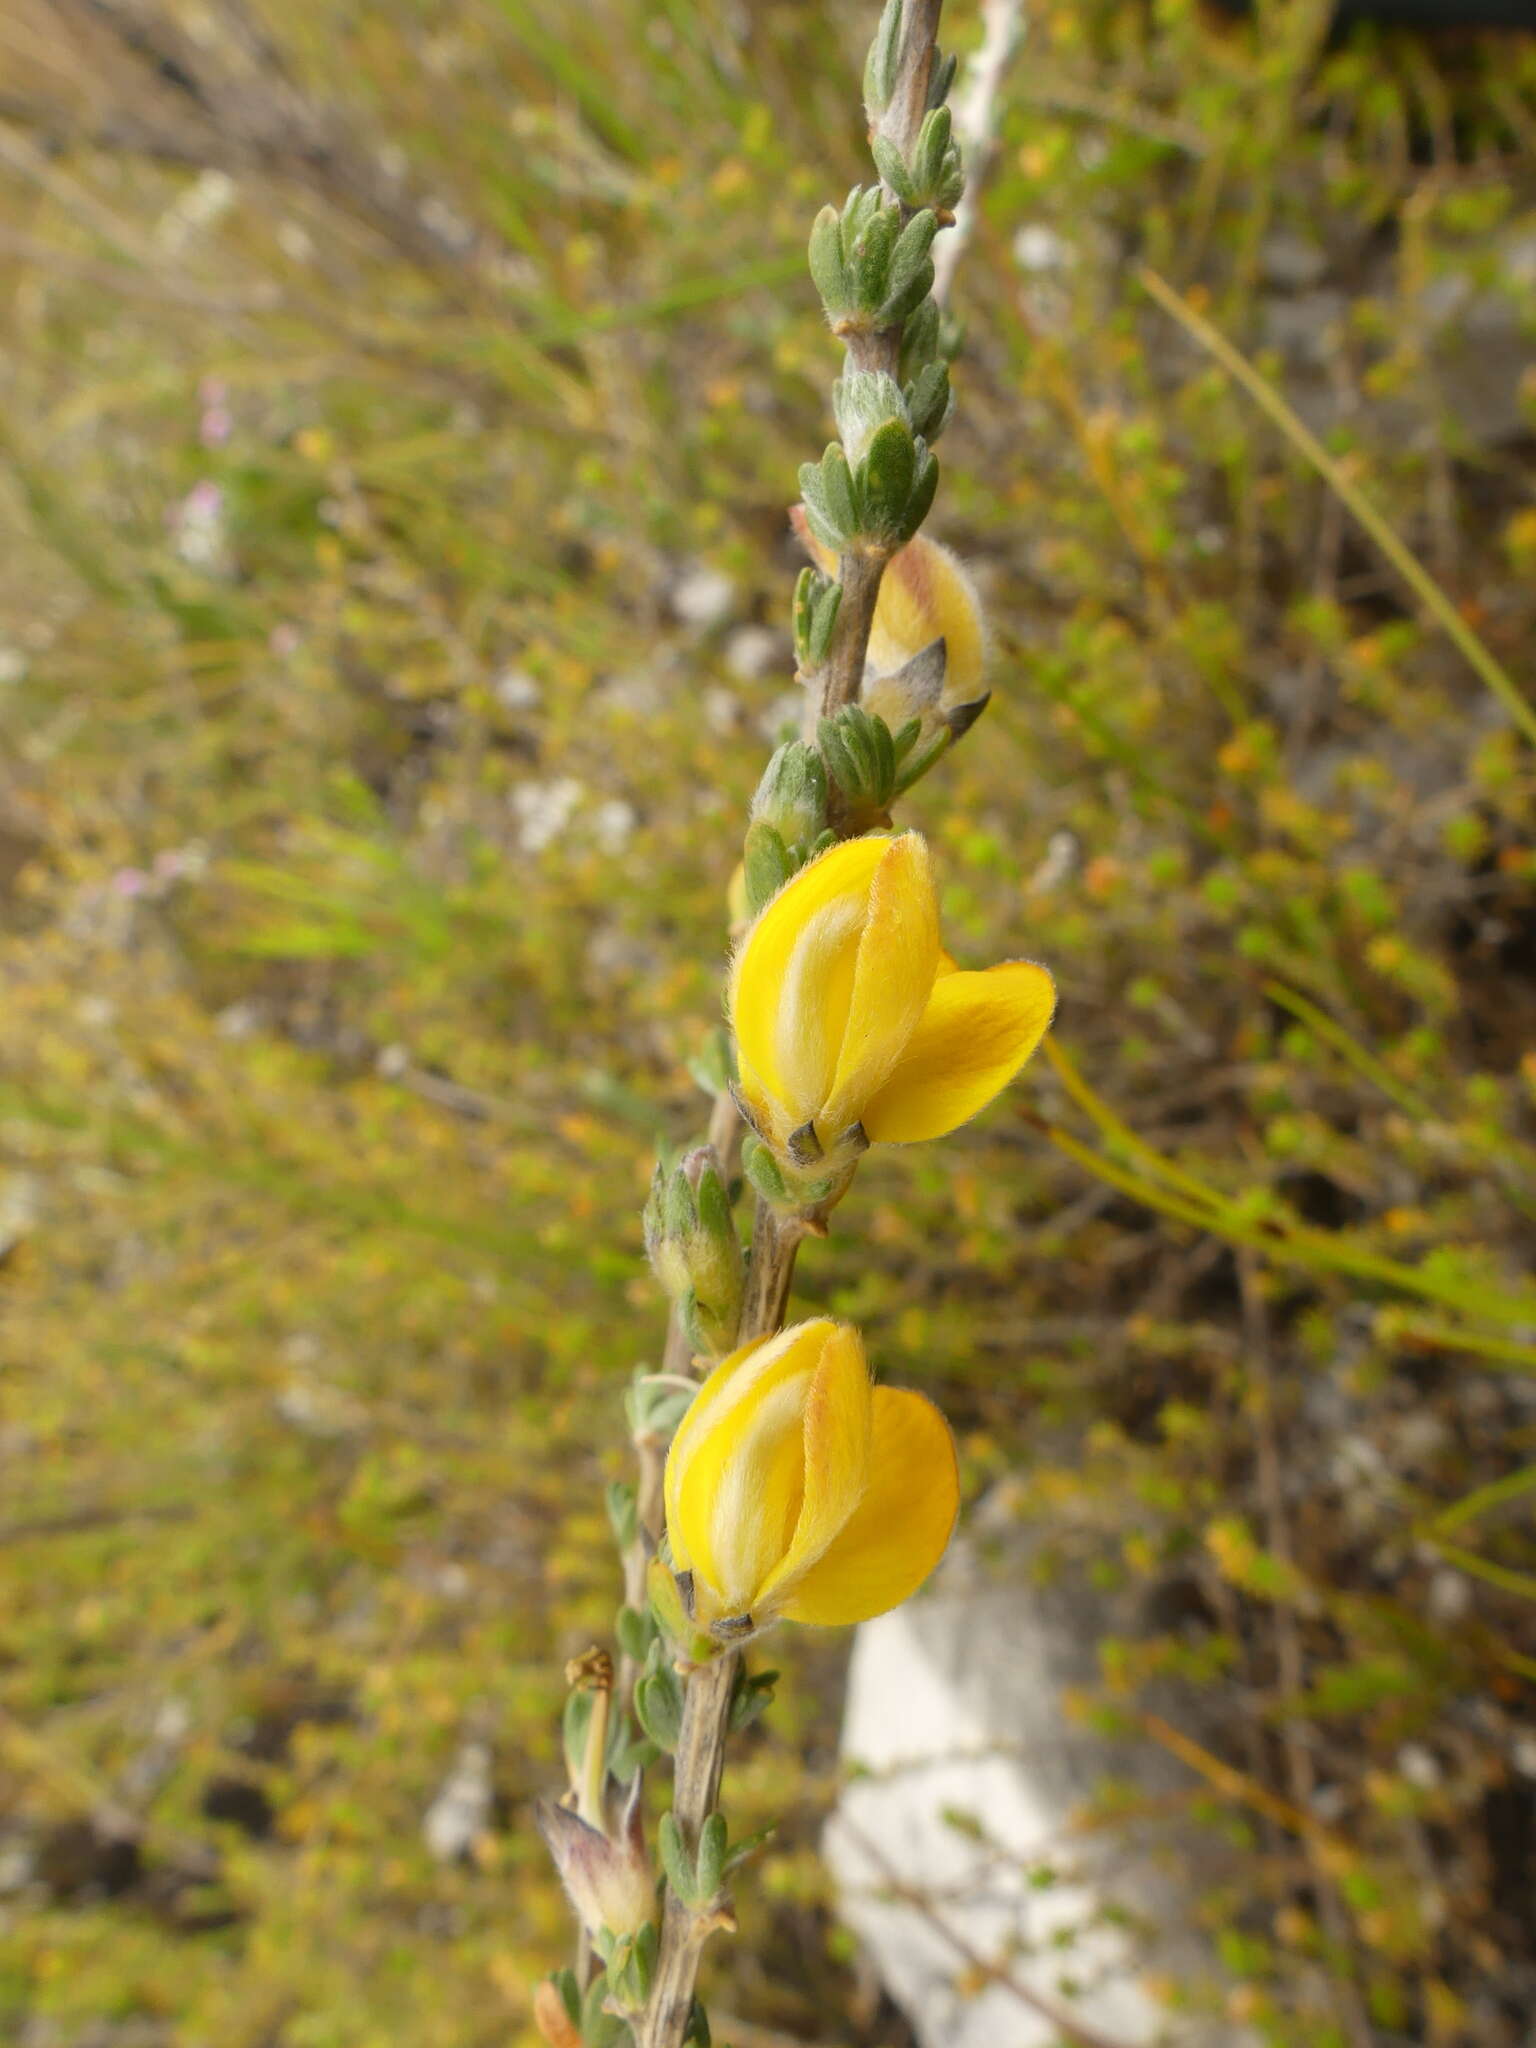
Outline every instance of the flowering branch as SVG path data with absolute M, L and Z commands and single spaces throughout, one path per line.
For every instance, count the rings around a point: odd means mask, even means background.
M 745 930 L 729 976 L 730 1042 L 719 1059 L 708 1142 L 657 1168 L 644 1217 L 648 1258 L 674 1305 L 660 1372 L 639 1372 L 626 1396 L 638 1481 L 610 1489 L 609 1507 L 625 1568 L 619 1668 L 600 1650 L 571 1666 L 565 1730 L 570 1792 L 539 1819 L 584 1930 L 577 1965 L 541 1987 L 534 2017 L 554 2048 L 708 2048 L 710 2027 L 693 1988 L 708 1935 L 735 1926 L 726 1880 L 756 1844 L 731 1844 L 718 1804 L 727 1740 L 768 1706 L 773 1674 L 747 1675 L 742 1649 L 780 1619 L 827 1626 L 859 1622 L 905 1600 L 938 1564 L 958 1511 L 958 1472 L 948 1423 L 923 1395 L 873 1385 L 859 1331 L 825 1318 L 783 1327 L 798 1248 L 826 1230 L 869 1145 L 942 1136 L 987 1104 L 1029 1058 L 1050 1023 L 1055 993 L 1045 969 L 1016 960 L 979 973 L 959 970 L 940 945 L 937 894 L 923 840 L 889 833 L 892 804 L 936 763 L 984 709 L 985 636 L 975 592 L 956 558 L 918 533 L 937 489 L 936 441 L 953 404 L 929 250 L 964 188 L 945 99 L 955 68 L 935 44 L 941 0 L 887 0 L 865 67 L 865 101 L 878 180 L 817 217 L 808 250 L 812 275 L 847 358 L 832 393 L 839 438 L 801 471 L 796 526 L 812 558 L 794 593 L 795 647 L 808 702 L 804 736 L 777 749 L 753 798 L 738 881 Z M 671 1754 L 671 1803 L 657 1833 L 663 1897 L 640 1826 L 641 1775 Z M 747 1184 L 755 1194 L 750 1250 L 744 1255 L 733 1205 Z

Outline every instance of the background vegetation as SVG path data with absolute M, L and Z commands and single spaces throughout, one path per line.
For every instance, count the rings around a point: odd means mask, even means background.
M 746 798 L 789 698 L 787 501 L 797 462 L 821 447 L 832 357 L 802 265 L 810 215 L 858 174 L 854 83 L 865 5 L 228 0 L 12 0 L 1 26 L 0 837 L 4 1424 L 0 1439 L 0 2033 L 34 2048 L 463 2048 L 528 2040 L 527 1993 L 568 1937 L 524 1803 L 554 1775 L 560 1661 L 608 1625 L 617 1594 L 599 1486 L 624 1468 L 616 1387 L 661 1329 L 637 1223 L 655 1140 L 691 1136 L 703 1104 L 686 1068 L 717 1011 L 725 891 Z M 956 304 L 967 330 L 936 531 L 975 561 L 996 630 L 993 711 L 911 809 L 940 851 L 950 943 L 980 960 L 1026 950 L 1058 971 L 1061 1055 L 951 1146 L 876 1157 L 835 1240 L 802 1262 L 801 1298 L 859 1318 L 884 1371 L 935 1392 L 961 1431 L 968 1498 L 1007 1478 L 1062 1567 L 1154 1594 L 1149 1634 L 1101 1646 L 1103 1713 L 1183 1747 L 1187 1830 L 1238 1842 L 1242 1879 L 1198 1896 L 1225 1981 L 1191 1990 L 1284 2043 L 1517 2043 L 1536 1999 L 1533 1216 L 1536 1212 L 1536 752 L 1511 713 L 1305 457 L 1141 281 L 1146 263 L 1290 394 L 1499 670 L 1528 675 L 1533 620 L 1536 45 L 1322 40 L 1318 7 L 1270 0 L 1254 26 L 1216 29 L 1190 5 L 1038 0 Z M 899 2021 L 849 1975 L 813 1849 L 833 1786 L 839 1640 L 784 1641 L 781 1705 L 742 1762 L 732 1813 L 789 1812 L 717 1975 L 720 2008 L 804 2040 L 900 2041 Z M 434 1857 L 422 1824 L 466 1742 L 491 1746 L 495 1793 L 460 1861 Z M 1178 1727 L 1142 1719 L 1141 1687 L 1175 1675 L 1191 1702 Z

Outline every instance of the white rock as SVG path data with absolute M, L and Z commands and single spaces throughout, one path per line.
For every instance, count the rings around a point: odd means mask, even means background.
M 798 732 L 804 712 L 805 695 L 803 690 L 797 687 L 782 693 L 774 699 L 758 720 L 759 731 L 772 743 L 777 745 L 786 727 Z
M 1070 244 L 1054 229 L 1043 223 L 1035 222 L 1020 226 L 1013 239 L 1012 250 L 1015 263 L 1022 270 L 1032 275 L 1054 273 L 1072 266 L 1076 260 L 1076 253 Z
M 1426 1604 L 1430 1619 L 1441 1625 L 1453 1624 L 1465 1618 L 1471 1608 L 1473 1598 L 1471 1582 L 1465 1575 L 1447 1567 L 1435 1570 L 1428 1584 Z
M 1211 1961 L 1187 1932 L 1196 1915 L 1196 1879 L 1181 1888 L 1151 1841 L 1127 1828 L 1079 1830 L 1078 1817 L 1105 1775 L 1132 1776 L 1153 1794 L 1188 1788 L 1188 1778 L 1151 1746 L 1114 1744 L 1066 1716 L 1063 1689 L 1093 1683 L 1099 1635 L 1124 1630 L 1082 1586 L 1042 1592 L 1017 1557 L 1000 1573 L 961 1551 L 951 1558 L 932 1593 L 858 1630 L 850 1671 L 842 1749 L 847 1765 L 864 1767 L 843 1792 L 826 1832 L 825 1852 L 840 1894 L 840 1909 L 925 2048 L 1051 2048 L 1069 2034 L 1052 2012 L 1131 2048 L 1176 2041 L 1184 2048 L 1239 2048 L 1245 2037 L 1226 2020 L 1213 2033 L 1175 2020 L 1145 1984 L 1149 1975 L 1214 1977 Z M 982 1985 L 949 1931 L 982 1960 L 1002 1957 L 1029 2000 L 998 1984 Z M 924 1905 L 890 1896 L 892 1882 L 921 1891 Z
M 561 777 L 546 783 L 528 782 L 517 785 L 510 793 L 510 802 L 518 827 L 518 843 L 524 852 L 541 853 L 565 831 L 584 794 L 583 785 L 575 778 Z
M 638 815 L 634 807 L 623 799 L 613 798 L 600 803 L 593 811 L 590 822 L 593 835 L 602 851 L 608 854 L 617 854 L 626 845 L 638 822 Z
M 494 695 L 503 709 L 514 712 L 531 709 L 540 703 L 540 689 L 535 679 L 524 670 L 513 667 L 504 670 L 497 676 L 493 684 Z
M 438 1862 L 449 1863 L 467 1858 L 490 1822 L 493 1807 L 492 1756 L 489 1746 L 478 1740 L 464 1742 L 449 1774 L 423 1817 L 422 1834 L 427 1848 Z
M 1439 1764 L 1432 1751 L 1423 1743 L 1409 1743 L 1402 1746 L 1397 1755 L 1397 1769 L 1406 1780 L 1420 1790 L 1433 1790 L 1441 1784 L 1443 1775 Z
M 777 665 L 788 665 L 790 660 L 788 643 L 784 636 L 770 627 L 760 624 L 747 624 L 734 629 L 725 642 L 724 659 L 729 671 L 743 683 L 759 680 Z
M 720 735 L 734 734 L 741 724 L 741 703 L 736 693 L 717 685 L 711 685 L 704 690 L 701 701 L 705 719 L 711 730 Z
M 670 595 L 672 608 L 679 621 L 700 631 L 704 631 L 719 625 L 729 616 L 735 602 L 735 585 L 723 572 L 705 565 L 698 565 L 684 572 L 673 585 Z

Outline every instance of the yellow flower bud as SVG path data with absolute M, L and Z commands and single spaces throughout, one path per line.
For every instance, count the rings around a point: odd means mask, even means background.
M 921 1394 L 871 1385 L 860 1333 L 847 1324 L 819 1318 L 749 1344 L 722 1361 L 704 1382 L 673 1439 L 664 1473 L 667 1528 L 675 1569 L 690 1576 L 695 1620 L 721 1640 L 733 1640 L 779 1617 L 826 1626 L 863 1621 L 902 1602 L 922 1584 L 944 1553 L 958 1509 L 958 1478 L 952 1436 L 941 1413 Z
M 797 1167 L 853 1157 L 865 1142 L 911 1142 L 943 1135 L 976 1114 L 1012 1079 L 1041 1041 L 1054 1013 L 1054 985 L 1044 967 L 1011 961 L 982 972 L 959 972 L 940 947 L 937 899 L 924 840 L 910 831 L 897 837 L 871 835 L 834 846 L 794 876 L 757 918 L 735 955 L 729 992 L 742 1099 L 766 1144 Z
M 920 533 L 894 554 L 884 570 L 868 645 L 866 680 L 861 700 L 867 710 L 883 717 L 893 730 L 929 707 L 907 701 L 892 679 L 918 654 L 937 640 L 944 640 L 946 657 L 942 687 L 934 709 L 947 715 L 981 702 L 986 694 L 987 639 L 983 611 L 971 577 L 953 550 Z M 838 557 L 811 534 L 799 506 L 790 515 L 796 532 L 818 568 L 835 578 Z

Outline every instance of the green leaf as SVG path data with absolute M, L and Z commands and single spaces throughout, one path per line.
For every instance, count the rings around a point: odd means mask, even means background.
M 743 1142 L 742 1159 L 744 1173 L 756 1191 L 772 1203 L 784 1204 L 790 1199 L 787 1183 L 769 1147 L 753 1133 L 748 1133 Z
M 749 910 L 755 915 L 774 896 L 795 871 L 795 865 L 779 833 L 765 821 L 759 820 L 749 827 L 744 844 L 744 873 Z
M 669 1888 L 684 1904 L 693 1905 L 695 1897 L 695 1871 L 674 1814 L 670 1811 L 662 1816 L 658 1831 L 658 1841 L 664 1873 Z
M 772 1702 L 776 1685 L 780 1675 L 776 1669 L 749 1675 L 744 1672 L 739 1676 L 731 1702 L 729 1725 L 731 1733 L 743 1732 L 765 1713 Z
M 819 663 L 825 659 L 839 613 L 842 596 L 841 584 L 824 578 L 824 586 L 815 599 L 808 639 L 808 651 L 813 663 Z
M 877 133 L 871 140 L 871 153 L 884 182 L 900 201 L 909 206 L 916 205 L 924 189 L 916 184 L 898 147 L 886 136 Z
M 616 1543 L 621 1550 L 626 1550 L 634 1540 L 637 1528 L 636 1486 L 628 1482 L 614 1480 L 606 1488 L 605 1503 Z
M 928 254 L 938 229 L 938 219 L 931 209 L 926 208 L 914 215 L 901 232 L 892 249 L 886 272 L 884 293 L 879 315 L 881 324 L 892 324 L 907 317 L 927 297 L 933 283 L 933 266 Z
M 859 530 L 852 475 L 844 452 L 838 443 L 830 443 L 819 464 L 803 464 L 798 476 L 809 524 L 825 544 L 841 552 Z
M 943 430 L 954 410 L 948 365 L 940 360 L 924 364 L 913 380 L 905 385 L 903 395 L 915 433 L 931 444 Z
M 681 1684 L 669 1664 L 662 1662 L 637 1680 L 634 1697 L 636 1715 L 648 1736 L 663 1750 L 669 1753 L 675 1751 L 681 1730 L 683 1704 Z
M 711 2032 L 707 2014 L 702 2002 L 695 1996 L 692 2006 L 687 2030 L 684 2036 L 684 2048 L 711 2048 Z
M 900 55 L 904 0 L 887 0 L 867 54 L 863 83 L 865 109 L 871 121 L 877 121 L 887 108 L 896 82 Z
M 697 1214 L 692 1193 L 685 1175 L 680 1168 L 671 1174 L 666 1186 L 663 1203 L 663 1227 L 668 1238 L 683 1239 L 690 1235 L 697 1226 Z
M 850 280 L 843 252 L 841 224 L 837 210 L 829 205 L 819 212 L 813 224 L 808 247 L 809 268 L 829 318 L 836 320 L 848 311 L 851 303 Z
M 868 315 L 874 315 L 892 293 L 891 276 L 895 252 L 901 235 L 901 207 L 897 204 L 883 205 L 881 187 L 870 188 L 875 206 L 860 227 L 849 255 L 853 301 L 858 309 Z
M 952 117 L 949 108 L 940 106 L 929 111 L 924 117 L 913 152 L 912 175 L 921 190 L 928 194 L 936 183 L 951 139 Z
M 615 1635 L 623 1652 L 638 1663 L 645 1659 L 654 1636 L 654 1625 L 651 1616 L 625 1604 L 618 1609 L 615 1625 Z
M 701 1903 L 711 1902 L 721 1889 L 727 1849 L 727 1826 L 723 1815 L 717 1811 L 710 1814 L 702 1824 L 696 1868 L 696 1896 Z
M 904 384 L 910 384 L 923 369 L 940 357 L 941 313 L 936 301 L 926 297 L 909 317 L 903 332 L 898 373 Z
M 931 508 L 938 484 L 939 468 L 936 459 L 920 440 L 916 445 L 916 476 L 908 499 L 899 537 L 904 542 L 918 531 Z
M 770 1824 L 732 1845 L 725 1859 L 722 1872 L 722 1879 L 727 1878 L 763 1846 L 773 1838 L 777 1831 L 775 1826 Z
M 918 454 L 912 431 L 903 420 L 890 419 L 873 433 L 860 470 L 858 482 L 866 533 L 906 537 L 916 529 L 907 524 L 907 515 L 917 470 Z

